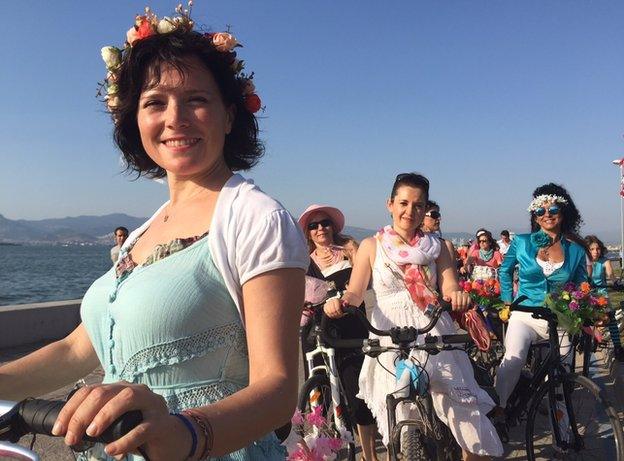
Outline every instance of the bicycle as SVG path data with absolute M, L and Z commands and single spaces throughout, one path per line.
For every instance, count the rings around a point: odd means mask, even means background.
M 14 459 L 24 461 L 39 461 L 39 456 L 32 451 L 32 444 L 30 450 L 14 444 L 27 434 L 42 434 L 52 436 L 52 428 L 60 411 L 66 402 L 36 399 L 27 399 L 20 402 L 13 402 L 0 400 L 0 454 L 3 459 Z M 141 411 L 131 411 L 116 419 L 103 433 L 96 437 L 84 436 L 80 445 L 73 447 L 76 451 L 83 451 L 96 443 L 108 444 L 122 437 L 138 425 L 142 420 Z M 150 460 L 140 448 L 141 455 L 148 461 Z
M 372 357 L 376 357 L 385 352 L 397 352 L 397 389 L 386 396 L 387 413 L 389 432 L 388 456 L 390 461 L 402 460 L 411 461 L 457 461 L 462 459 L 462 452 L 450 430 L 435 414 L 427 375 L 425 369 L 411 360 L 410 352 L 420 350 L 432 354 L 453 350 L 465 350 L 464 346 L 473 341 L 468 334 L 456 334 L 436 336 L 427 333 L 433 329 L 443 312 L 451 311 L 451 304 L 439 299 L 440 307 L 430 306 L 429 313 L 431 320 L 424 328 L 406 327 L 395 327 L 389 330 L 380 330 L 374 327 L 360 311 L 350 306 L 343 308 L 344 312 L 356 315 L 359 321 L 363 323 L 369 331 L 377 335 L 390 337 L 394 346 L 382 347 L 378 339 L 368 339 L 363 341 L 363 352 Z M 415 404 L 419 418 L 397 421 L 396 414 L 397 406 L 402 403 Z M 424 341 L 418 342 L 418 337 L 424 335 Z
M 540 342 L 531 346 L 530 373 L 522 375 L 518 384 L 509 399 L 505 413 L 507 426 L 516 425 L 526 416 L 525 438 L 528 461 L 539 459 L 553 459 L 565 456 L 565 459 L 582 459 L 593 454 L 601 459 L 615 460 L 620 461 L 624 460 L 624 437 L 618 415 L 605 396 L 603 391 L 590 379 L 567 370 L 560 354 L 556 315 L 549 309 L 542 307 L 528 307 L 519 305 L 525 299 L 519 298 L 511 307 L 512 311 L 529 312 L 534 318 L 547 320 L 549 337 L 547 342 Z M 547 347 L 546 356 L 542 358 Z
M 336 339 L 328 336 L 328 318 L 323 312 L 323 305 L 327 300 L 342 296 L 341 292 L 334 289 L 329 292 L 327 298 L 318 303 L 309 303 L 305 306 L 314 312 L 312 333 L 316 347 L 305 354 L 308 378 L 302 386 L 299 394 L 298 409 L 304 414 L 314 411 L 316 407 L 321 406 L 325 417 L 330 416 L 333 431 L 338 435 L 342 432 L 347 431 L 353 434 L 354 423 L 344 389 L 338 371 L 336 360 L 336 349 L 347 348 L 362 348 L 363 339 Z M 350 461 L 355 461 L 355 443 L 348 443 L 340 455 Z M 322 357 L 322 365 L 314 365 L 315 357 Z M 299 436 L 303 437 L 306 435 L 300 432 Z M 313 427 L 312 431 L 319 430 Z

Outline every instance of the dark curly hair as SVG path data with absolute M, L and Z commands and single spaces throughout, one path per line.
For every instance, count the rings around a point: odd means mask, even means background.
M 582 238 L 578 234 L 580 227 L 583 223 L 582 218 L 569 193 L 563 186 L 553 183 L 549 183 L 538 187 L 533 191 L 533 198 L 543 195 L 557 195 L 565 199 L 567 204 L 557 203 L 561 208 L 562 216 L 561 232 L 564 237 L 578 244 L 589 254 L 587 246 Z M 531 231 L 535 232 L 541 228 L 537 223 L 535 214 L 531 212 Z
M 124 53 L 117 81 L 119 103 L 110 111 L 115 121 L 114 138 L 126 161 L 128 171 L 154 178 L 164 177 L 167 173 L 148 156 L 142 144 L 137 121 L 138 102 L 141 94 L 147 87 L 158 83 L 161 77 L 160 73 L 162 65 L 167 64 L 177 70 L 183 78 L 190 72 L 189 58 L 196 58 L 210 71 L 216 82 L 225 106 L 235 106 L 235 116 L 231 131 L 225 138 L 223 152 L 226 165 L 233 171 L 248 170 L 256 164 L 264 152 L 264 147 L 259 138 L 259 130 L 256 117 L 244 107 L 244 82 L 238 79 L 232 65 L 237 55 L 232 52 L 220 52 L 212 45 L 212 41 L 199 32 L 174 31 L 166 34 L 156 34 L 140 40 Z
M 600 250 L 600 257 L 604 257 L 608 252 L 608 250 L 604 244 L 597 236 L 593 235 L 588 235 L 585 237 L 585 241 L 588 248 L 593 244 L 597 244 Z

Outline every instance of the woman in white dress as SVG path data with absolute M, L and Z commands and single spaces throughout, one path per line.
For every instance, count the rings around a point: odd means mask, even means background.
M 460 290 L 452 256 L 436 236 L 422 233 L 419 229 L 425 215 L 430 182 L 423 176 L 412 172 L 396 176 L 387 207 L 392 217 L 392 225 L 384 228 L 374 236 L 364 240 L 358 251 L 347 291 L 341 300 L 330 300 L 325 306 L 325 311 L 332 319 L 343 316 L 341 304 L 359 305 L 371 280 L 376 302 L 372 312 L 371 322 L 377 329 L 388 329 L 395 326 L 407 326 L 424 327 L 430 320 L 424 312 L 426 307 L 437 302 L 436 286 L 457 312 L 465 310 L 470 306 L 469 296 Z M 435 410 L 438 416 L 450 429 L 463 451 L 464 460 L 486 460 L 502 454 L 502 446 L 494 427 L 485 414 L 494 407 L 494 402 L 476 383 L 470 362 L 464 352 L 458 351 L 445 351 L 427 358 L 424 352 L 414 354 L 416 359 L 423 363 L 430 379 L 430 386 Z M 384 444 L 389 444 L 386 410 L 386 396 L 397 388 L 394 374 L 396 353 L 387 352 L 374 359 L 366 356 L 360 376 L 358 397 L 364 399 L 376 418 Z M 449 313 L 444 313 L 431 333 L 439 335 L 457 333 Z M 409 418 L 411 409 L 403 406 L 398 412 L 397 419 Z M 380 345 L 391 345 L 390 339 L 382 336 Z

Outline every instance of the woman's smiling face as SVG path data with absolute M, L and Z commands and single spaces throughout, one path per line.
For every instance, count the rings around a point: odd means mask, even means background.
M 395 230 L 401 230 L 409 234 L 413 234 L 422 223 L 424 218 L 427 199 L 427 194 L 420 188 L 405 185 L 399 187 L 393 199 L 389 199 L 387 203 L 387 207 L 392 216 L 393 226 Z
M 174 174 L 180 177 L 193 177 L 208 171 L 220 162 L 224 162 L 223 149 L 226 135 L 230 132 L 234 116 L 233 109 L 226 107 L 216 82 L 211 72 L 196 58 L 188 58 L 184 74 L 170 65 L 163 65 L 160 70 L 161 78 L 157 84 L 148 86 L 140 95 L 137 114 L 137 120 L 143 146 L 152 160 L 170 174 Z

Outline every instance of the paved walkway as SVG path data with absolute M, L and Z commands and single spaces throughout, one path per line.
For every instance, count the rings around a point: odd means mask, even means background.
M 624 367 L 608 359 L 608 350 L 606 353 L 600 352 L 593 357 L 591 373 L 593 378 L 605 391 L 607 396 L 620 415 L 620 420 L 624 422 L 624 396 L 621 391 L 624 380 Z M 75 460 L 72 452 L 64 445 L 61 439 L 38 435 L 34 448 L 41 457 L 42 461 L 68 461 Z M 527 459 L 524 449 L 524 426 L 512 428 L 510 435 L 511 442 L 506 446 L 505 455 L 499 459 L 521 461 Z M 16 348 L 8 350 L 0 350 L 0 364 L 20 357 L 41 346 L 43 344 L 36 344 L 29 347 Z M 50 399 L 60 399 L 65 398 L 73 386 L 68 386 L 44 397 Z M 98 369 L 84 380 L 90 384 L 101 382 L 103 374 L 102 369 Z M 21 444 L 27 447 L 30 443 L 30 437 L 26 437 Z M 383 447 L 380 443 L 378 452 L 382 460 L 384 451 Z M 300 380 L 303 375 L 302 369 L 300 369 Z M 615 389 L 620 389 L 619 394 Z M 606 461 L 610 458 L 603 458 Z

